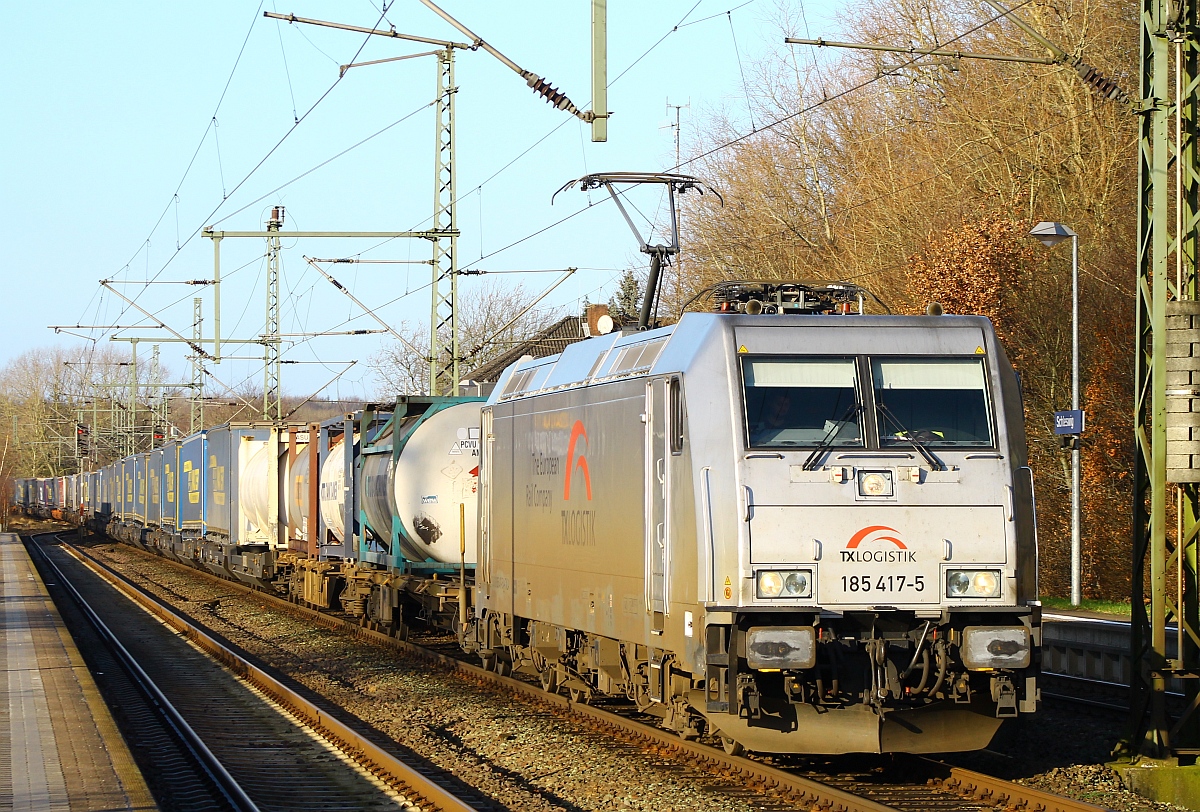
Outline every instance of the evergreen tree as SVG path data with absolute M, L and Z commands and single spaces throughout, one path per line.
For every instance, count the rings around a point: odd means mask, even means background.
M 640 281 L 631 269 L 626 269 L 623 273 L 615 293 L 608 303 L 610 317 L 618 324 L 633 324 L 637 322 L 643 294 L 642 285 Z

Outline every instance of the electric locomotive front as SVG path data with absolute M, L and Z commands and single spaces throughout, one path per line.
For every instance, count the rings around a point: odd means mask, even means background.
M 738 544 L 716 568 L 722 592 L 707 610 L 709 678 L 705 704 L 710 721 L 739 743 L 758 750 L 802 750 L 881 751 L 937 752 L 985 747 L 1003 718 L 1037 709 L 1036 663 L 1040 618 L 1036 599 L 1036 544 L 1031 471 L 1028 467 L 1017 379 L 988 321 L 980 317 L 872 317 L 730 320 L 731 379 L 735 392 L 739 513 Z

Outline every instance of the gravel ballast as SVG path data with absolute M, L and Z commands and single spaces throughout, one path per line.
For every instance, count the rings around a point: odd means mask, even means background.
M 792 808 L 719 775 L 592 729 L 547 707 L 534 705 L 400 653 L 326 629 L 119 544 L 102 544 L 90 549 L 140 586 L 173 605 L 255 657 L 376 728 L 403 746 L 453 773 L 512 810 L 755 810 Z M 987 751 L 946 757 L 955 764 L 1122 812 L 1187 812 L 1181 807 L 1154 803 L 1123 789 L 1115 773 L 1104 765 L 1125 721 L 1115 714 L 1047 702 L 1038 715 L 1008 722 Z

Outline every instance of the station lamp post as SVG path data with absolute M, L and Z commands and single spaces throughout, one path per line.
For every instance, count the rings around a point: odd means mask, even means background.
M 1069 238 L 1072 244 L 1072 275 L 1071 280 L 1072 326 L 1071 408 L 1074 420 L 1071 445 L 1072 452 L 1071 481 L 1071 606 L 1079 606 L 1081 602 L 1081 488 L 1080 434 L 1083 427 L 1079 398 L 1079 320 L 1078 271 L 1078 234 L 1065 225 L 1057 222 L 1044 221 L 1037 224 L 1028 234 L 1049 248 Z

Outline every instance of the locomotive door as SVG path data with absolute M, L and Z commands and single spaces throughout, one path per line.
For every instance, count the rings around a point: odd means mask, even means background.
M 663 632 L 669 601 L 668 587 L 669 555 L 669 513 L 667 509 L 668 479 L 668 414 L 666 396 L 667 380 L 659 379 L 647 383 L 645 433 L 645 515 L 646 589 L 647 607 L 651 615 L 651 630 L 655 633 Z

